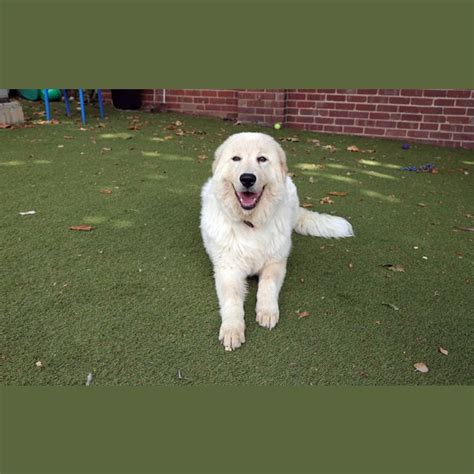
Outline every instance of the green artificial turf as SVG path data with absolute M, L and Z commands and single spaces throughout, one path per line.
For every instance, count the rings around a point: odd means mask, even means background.
M 61 104 L 54 104 L 54 115 L 60 124 L 39 124 L 41 104 L 23 103 L 30 125 L 0 131 L 1 247 L 0 287 L 2 324 L 1 377 L 3 384 L 84 385 L 88 373 L 94 373 L 94 385 L 189 384 L 363 385 L 394 384 L 467 384 L 472 382 L 473 234 L 453 227 L 473 227 L 474 152 L 411 144 L 410 150 L 403 150 L 399 141 L 312 134 L 283 128 L 279 131 L 254 125 L 234 126 L 231 122 L 172 114 L 106 110 L 107 119 L 99 121 L 95 107 L 89 109 L 86 129 L 82 131 L 78 112 L 66 119 Z M 244 130 L 264 131 L 278 138 L 299 137 L 299 141 L 282 141 L 302 202 L 313 203 L 313 210 L 349 217 L 357 237 L 336 241 L 294 235 L 293 248 L 280 300 L 280 323 L 271 332 L 257 326 L 254 313 L 256 281 L 251 280 L 246 304 L 247 344 L 229 354 L 218 341 L 219 315 L 210 263 L 202 245 L 199 229 L 200 189 L 210 174 L 213 149 L 229 135 Z M 441 172 L 434 174 L 400 171 L 401 166 L 421 165 L 434 162 Z M 319 203 L 331 191 L 348 192 L 347 197 L 332 197 L 334 204 Z M 74 232 L 68 227 L 81 224 L 96 226 L 92 232 Z M 431 371 L 417 373 L 412 364 L 424 361 Z M 166 128 L 179 119 L 184 136 Z M 383 264 L 402 265 L 404 272 L 390 271 Z M 376 153 L 346 151 L 350 144 Z M 36 215 L 20 216 L 20 211 L 36 210 Z M 310 317 L 298 318 L 297 311 L 309 311 Z M 450 351 L 447 356 L 438 352 L 439 345 Z M 324 148 L 325 144 L 337 147 L 335 153 Z

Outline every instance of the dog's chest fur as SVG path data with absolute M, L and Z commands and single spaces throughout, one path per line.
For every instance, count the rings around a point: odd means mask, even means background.
M 287 201 L 286 205 L 277 207 L 274 213 L 263 223 L 253 223 L 251 218 L 239 220 L 230 218 L 224 211 L 212 192 L 212 183 L 208 182 L 203 189 L 203 203 L 201 219 L 201 229 L 206 250 L 215 266 L 227 266 L 237 268 L 249 275 L 258 274 L 264 265 L 272 261 L 280 261 L 288 257 L 291 246 L 291 236 L 294 220 L 295 206 Z

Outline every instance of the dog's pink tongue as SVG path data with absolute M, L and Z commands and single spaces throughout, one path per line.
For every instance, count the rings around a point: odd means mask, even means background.
M 254 205 L 258 197 L 258 193 L 244 192 L 240 192 L 239 194 L 238 192 L 239 199 L 242 205 L 245 206 L 250 206 Z

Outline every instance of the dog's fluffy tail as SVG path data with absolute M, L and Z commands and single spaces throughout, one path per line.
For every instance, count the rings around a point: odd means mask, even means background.
M 346 219 L 336 216 L 309 211 L 300 207 L 298 211 L 297 221 L 294 227 L 294 229 L 298 234 L 316 236 L 326 238 L 341 238 L 355 236 L 351 224 Z

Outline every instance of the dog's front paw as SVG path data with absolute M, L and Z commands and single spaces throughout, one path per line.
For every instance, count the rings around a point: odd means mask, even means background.
M 231 351 L 240 347 L 245 341 L 245 325 L 243 321 L 224 321 L 221 325 L 219 334 L 219 338 L 220 342 L 224 345 L 226 351 Z
M 259 325 L 266 328 L 273 329 L 278 322 L 279 318 L 279 312 L 278 307 L 270 309 L 271 308 L 257 308 L 256 316 L 256 320 Z

